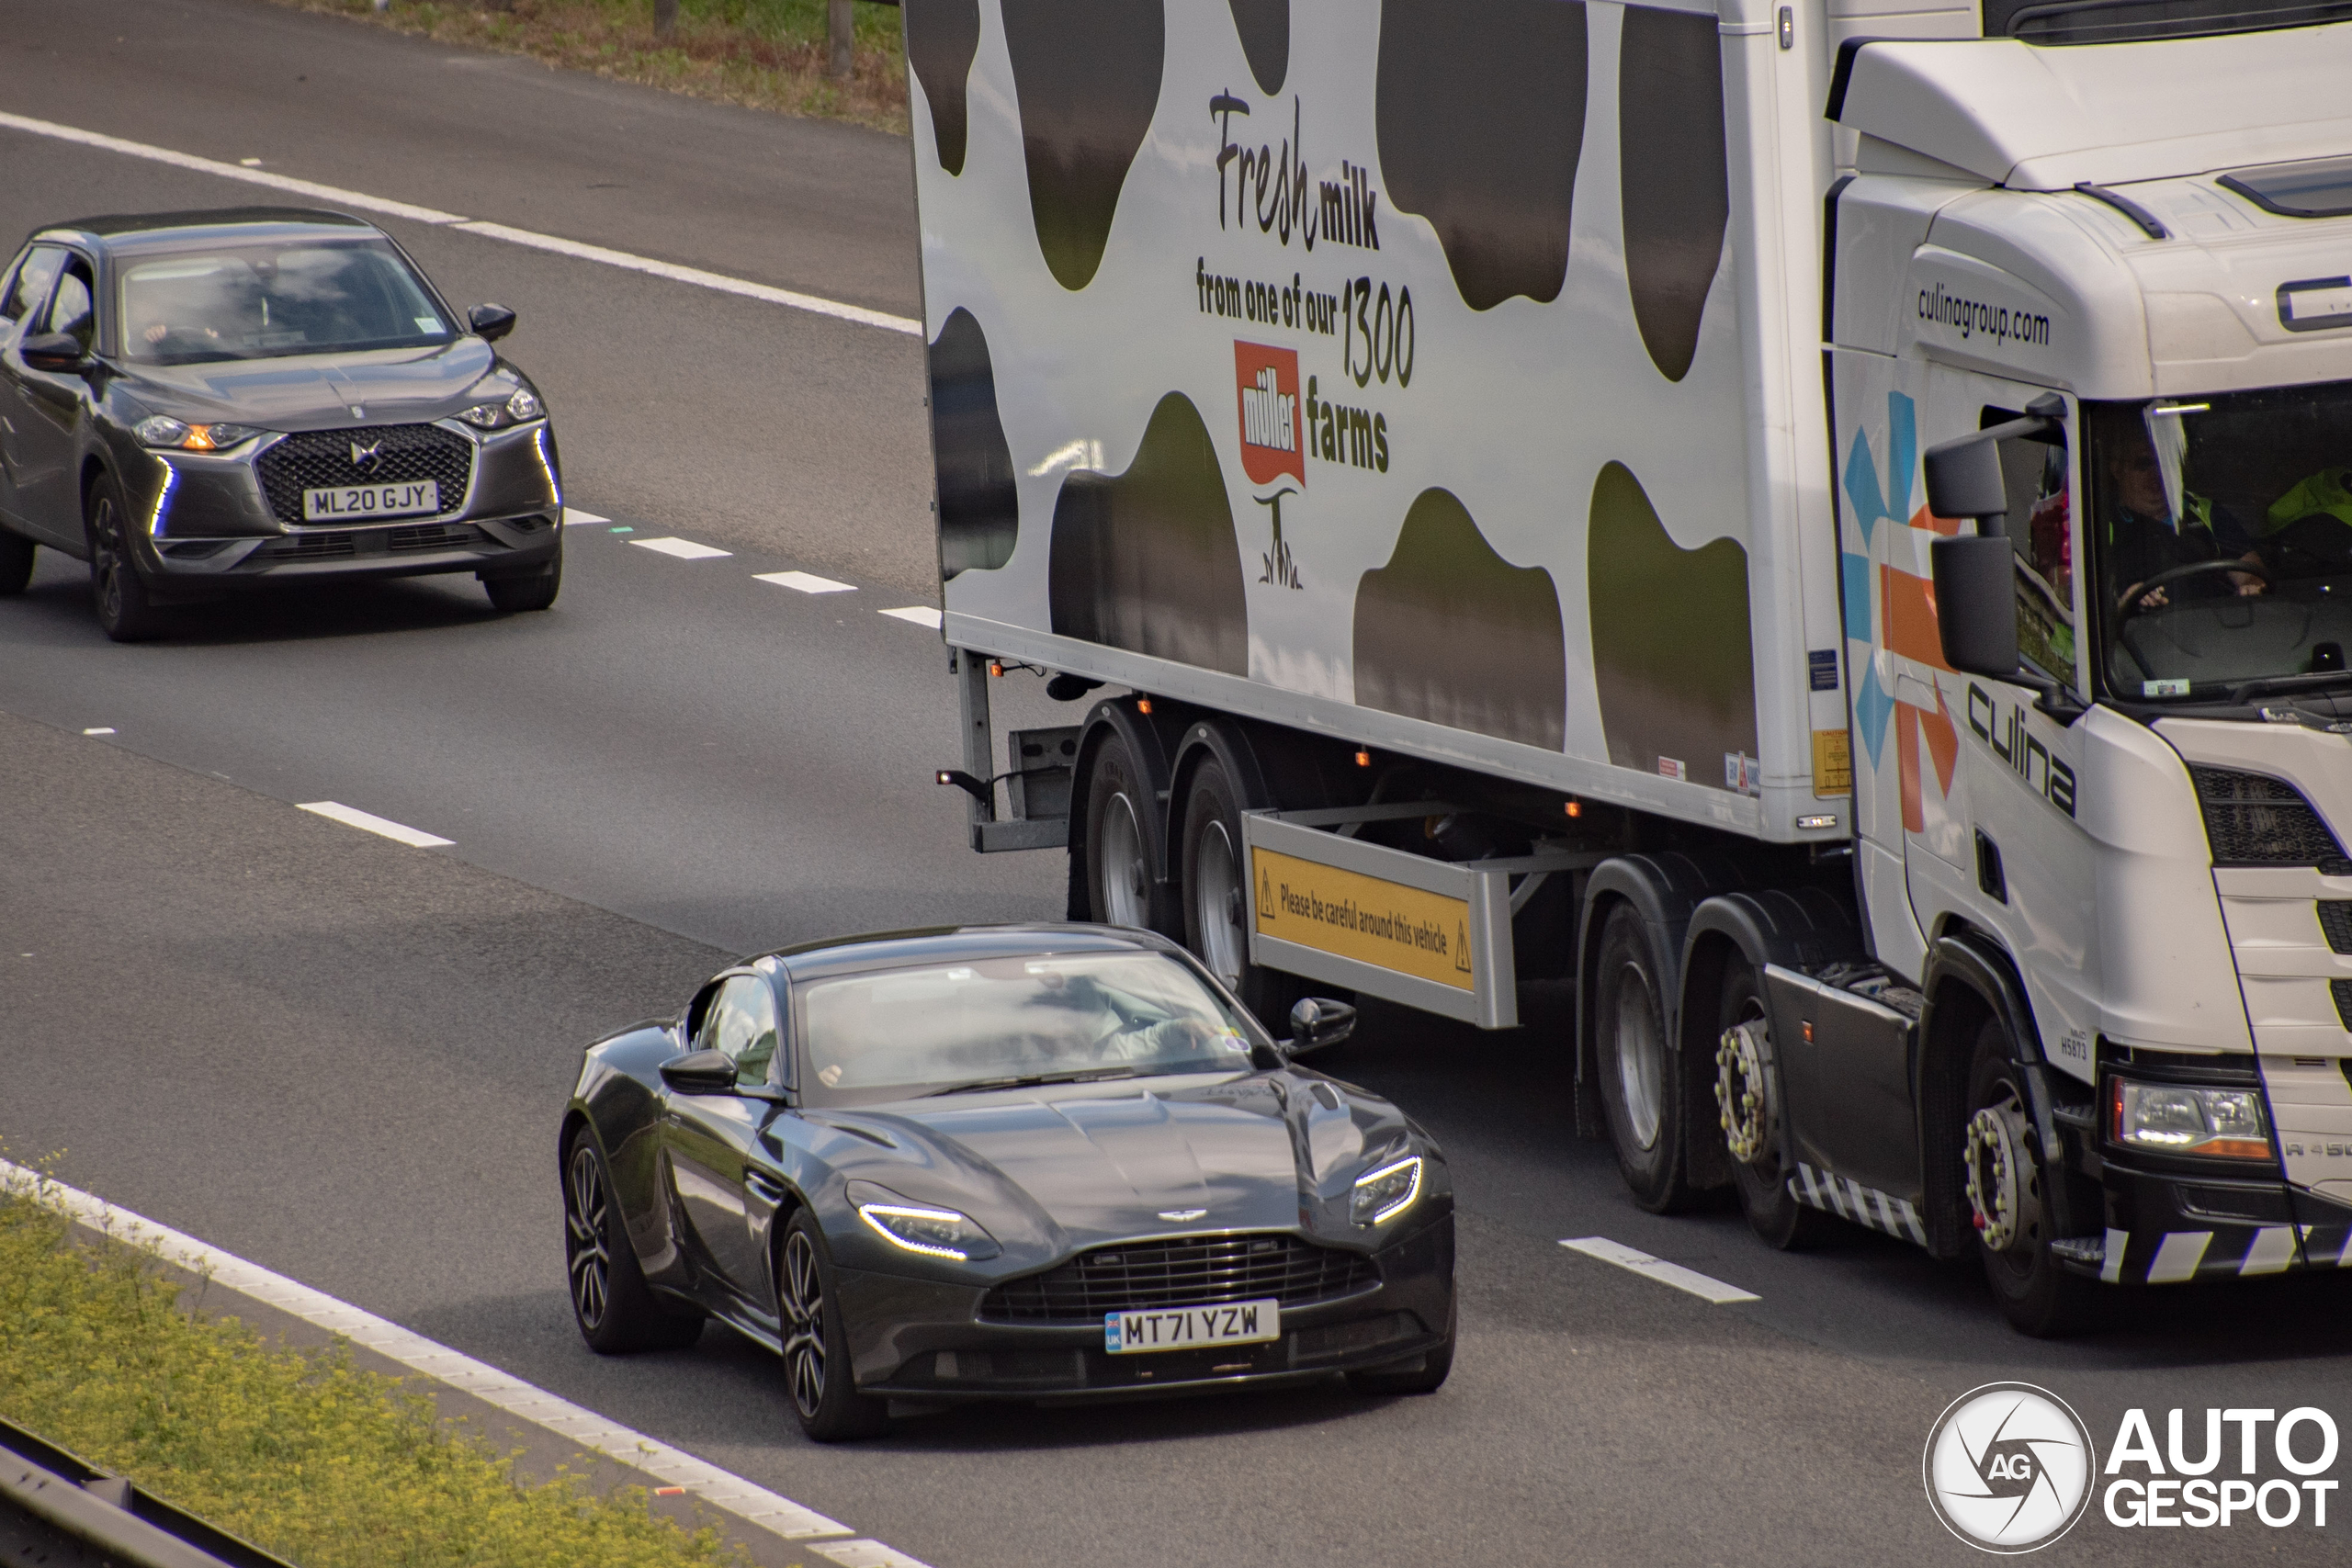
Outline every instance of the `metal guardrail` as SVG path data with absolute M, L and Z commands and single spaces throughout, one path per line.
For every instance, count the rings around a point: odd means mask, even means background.
M 0 1561 L 47 1561 L 64 1568 L 74 1563 L 120 1564 L 127 1568 L 288 1568 L 292 1565 L 175 1506 L 5 1420 L 0 1420 Z

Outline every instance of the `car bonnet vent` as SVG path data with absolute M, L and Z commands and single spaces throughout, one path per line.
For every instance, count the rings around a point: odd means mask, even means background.
M 2215 767 L 2190 767 L 2216 866 L 2311 865 L 2344 857 L 2342 847 L 2311 805 L 2292 785 L 2268 775 Z

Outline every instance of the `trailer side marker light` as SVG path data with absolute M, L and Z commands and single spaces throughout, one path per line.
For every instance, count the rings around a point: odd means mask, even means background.
M 1582 812 L 1582 807 L 1581 802 L 1574 798 L 1569 798 L 1565 804 L 1565 814 L 1569 818 L 1573 818 L 1580 817 Z
M 1370 767 L 1373 754 L 1367 750 L 1358 750 L 1355 754 L 1355 763 L 1360 767 Z
M 1799 816 L 1795 818 L 1794 827 L 1800 830 L 1836 829 L 1839 818 L 1834 814 Z
M 991 676 L 997 678 L 1002 678 L 1005 672 L 1005 668 L 1001 660 L 992 660 L 989 666 L 989 671 Z
M 1152 702 L 1148 696 L 1137 699 L 1137 709 L 1139 713 L 1148 716 L 1152 712 Z

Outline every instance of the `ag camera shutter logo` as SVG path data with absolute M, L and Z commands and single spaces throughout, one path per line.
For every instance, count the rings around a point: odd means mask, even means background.
M 1939 1519 L 1962 1541 L 1994 1554 L 2018 1554 L 2036 1551 L 2064 1536 L 2088 1509 L 2097 1459 L 2086 1426 L 2063 1400 L 2036 1385 L 2001 1382 L 1973 1389 L 1949 1405 L 1931 1428 L 1922 1461 L 1927 1496 Z

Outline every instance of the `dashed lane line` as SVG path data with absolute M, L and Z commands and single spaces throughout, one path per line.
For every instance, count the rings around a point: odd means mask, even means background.
M 1677 1264 L 1667 1262 L 1603 1236 L 1561 1239 L 1557 1245 L 1609 1263 L 1718 1304 L 1760 1300 L 1760 1296 Z
M 211 1282 L 274 1307 L 561 1437 L 658 1478 L 665 1494 L 673 1486 L 771 1535 L 799 1542 L 844 1568 L 925 1568 L 919 1561 L 870 1539 L 819 1541 L 816 1538 L 850 1536 L 848 1528 L 806 1506 L 342 1301 L 166 1226 L 0 1159 L 0 1186 L 50 1204 L 80 1224 L 132 1243 L 154 1246 L 167 1260 L 208 1277 Z
M 562 521 L 565 526 L 576 526 L 610 524 L 610 519 L 592 513 L 566 507 L 562 514 Z
M 673 536 L 628 540 L 630 545 L 688 561 L 729 557 L 732 552 Z
M 418 848 L 451 847 L 453 841 L 334 801 L 300 803 L 300 809 Z
M 113 727 L 85 728 L 81 732 L 85 737 L 100 737 L 116 735 L 117 731 Z
M 944 615 L 939 609 L 926 606 L 908 606 L 880 610 L 878 614 L 935 630 L 941 629 Z
M 926 334 L 922 321 L 842 302 L 530 231 L 367 194 L 24 116 L 0 112 L 0 127 L 274 189 L 348 209 L 457 230 L 506 243 L 919 338 Z
M 855 592 L 854 585 L 835 581 L 796 570 L 757 574 L 755 580 L 794 590 L 806 594 L 821 594 L 836 592 Z

